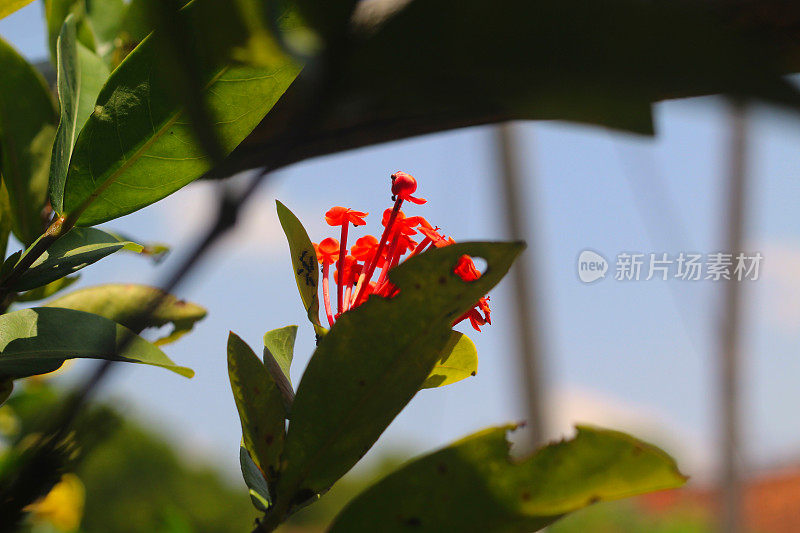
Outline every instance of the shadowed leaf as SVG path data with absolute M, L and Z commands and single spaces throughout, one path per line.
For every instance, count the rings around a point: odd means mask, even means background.
M 48 171 L 51 150 L 57 117 L 53 100 L 44 81 L 37 71 L 5 41 L 0 38 L 0 123 L 0 175 L 7 190 L 12 218 L 12 230 L 19 240 L 27 245 L 34 241 L 43 230 L 42 210 L 46 204 Z
M 66 359 L 79 358 L 105 359 L 119 361 L 136 362 L 163 367 L 186 377 L 191 377 L 195 374 L 191 369 L 177 366 L 158 348 L 135 334 L 123 326 L 101 316 L 68 309 L 50 308 L 31 308 L 0 315 L 0 376 L 19 378 L 51 372 L 59 368 Z
M 16 291 L 29 290 L 49 283 L 85 267 L 123 248 L 139 252 L 143 249 L 141 245 L 121 239 L 114 235 L 94 228 L 74 228 L 50 246 L 48 250 L 40 256 L 12 287 Z
M 285 410 L 280 392 L 263 363 L 243 340 L 231 332 L 228 339 L 228 371 L 232 390 L 241 422 L 244 443 L 254 462 L 270 482 L 274 482 L 279 468 L 279 457 L 283 447 L 285 431 Z
M 15 302 L 30 302 L 42 300 L 54 295 L 58 292 L 67 288 L 80 279 L 80 275 L 60 278 L 47 284 L 22 293 L 15 297 Z

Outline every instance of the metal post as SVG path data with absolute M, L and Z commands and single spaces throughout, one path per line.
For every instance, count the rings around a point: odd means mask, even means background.
M 719 360 L 720 370 L 720 392 L 721 416 L 720 439 L 722 444 L 720 487 L 722 510 L 720 517 L 720 530 L 724 533 L 737 533 L 743 530 L 742 517 L 742 496 L 740 454 L 739 405 L 739 380 L 741 297 L 741 283 L 732 278 L 725 282 L 722 304 L 722 318 Z M 728 253 L 737 254 L 742 251 L 745 217 L 746 157 L 747 139 L 746 109 L 742 102 L 734 102 L 731 107 L 730 116 L 731 125 L 730 129 L 729 178 L 726 245 Z
M 522 382 L 526 414 L 527 441 L 522 447 L 529 451 L 544 443 L 546 424 L 544 404 L 545 391 L 542 367 L 540 330 L 535 307 L 542 301 L 533 276 L 529 258 L 535 255 L 536 245 L 534 231 L 527 231 L 523 214 L 525 205 L 528 211 L 532 210 L 530 201 L 523 201 L 524 194 L 521 190 L 522 172 L 517 156 L 517 144 L 513 126 L 507 122 L 496 127 L 497 146 L 504 193 L 503 202 L 505 209 L 508 234 L 514 240 L 526 240 L 528 245 L 526 252 L 521 255 L 512 269 L 514 286 L 513 294 L 517 322 L 516 327 L 518 334 L 518 361 Z

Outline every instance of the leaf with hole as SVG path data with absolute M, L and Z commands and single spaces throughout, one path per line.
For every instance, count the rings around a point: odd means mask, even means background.
M 680 487 L 686 480 L 671 457 L 658 448 L 620 432 L 579 425 L 575 439 L 545 446 L 524 461 L 515 461 L 508 456 L 509 444 L 504 436 L 512 426 L 484 430 L 461 440 L 448 447 L 411 462 L 383 479 L 352 500 L 334 520 L 330 533 L 388 532 L 496 531 L 525 533 L 541 529 L 564 515 L 597 502 L 613 500 L 655 491 Z
M 14 379 L 51 372 L 59 368 L 65 360 L 75 358 L 105 359 L 115 361 L 136 362 L 165 368 L 189 378 L 195 374 L 191 369 L 175 365 L 158 347 L 136 335 L 130 330 L 104 317 L 76 310 L 55 308 L 31 308 L 0 315 L 0 376 Z
M 107 284 L 77 290 L 47 303 L 46 306 L 72 309 L 100 315 L 132 329 L 159 328 L 172 323 L 173 329 L 169 334 L 152 342 L 158 347 L 175 341 L 193 329 L 194 325 L 208 314 L 205 309 L 198 305 L 178 298 L 153 287 L 136 284 Z M 143 310 L 150 310 L 146 317 L 140 316 Z
M 429 251 L 408 260 L 390 271 L 389 280 L 399 288 L 399 294 L 390 300 L 374 296 L 357 308 L 343 314 L 321 341 L 306 369 L 297 389 L 283 455 L 285 467 L 277 486 L 279 512 L 288 513 L 295 506 L 328 488 L 354 465 L 370 448 L 389 424 L 423 385 L 451 338 L 452 323 L 499 282 L 524 246 L 520 243 L 461 243 Z M 485 273 L 477 281 L 465 282 L 452 271 L 463 254 L 485 258 L 488 265 Z

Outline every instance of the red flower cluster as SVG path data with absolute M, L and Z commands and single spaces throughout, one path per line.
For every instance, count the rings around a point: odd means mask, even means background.
M 340 314 L 361 304 L 372 294 L 390 298 L 398 293 L 398 288 L 388 281 L 388 272 L 403 260 L 416 255 L 432 247 L 443 247 L 454 243 L 454 239 L 444 237 L 426 220 L 420 216 L 407 217 L 400 209 L 404 201 L 423 205 L 427 200 L 412 196 L 418 187 L 414 177 L 404 172 L 397 172 L 391 176 L 392 182 L 391 190 L 394 207 L 383 212 L 382 223 L 384 229 L 380 238 L 369 235 L 358 238 L 347 255 L 347 242 L 349 225 L 359 226 L 367 224 L 363 219 L 369 214 L 342 207 L 332 207 L 325 216 L 328 225 L 341 227 L 340 240 L 327 238 L 314 245 L 318 260 L 322 265 L 322 281 L 324 304 L 328 321 L 331 327 Z M 455 321 L 454 325 L 467 319 L 476 330 L 480 331 L 480 326 L 491 323 L 488 297 L 482 297 L 475 306 Z M 463 255 L 453 271 L 466 281 L 473 281 L 481 276 L 470 257 Z M 333 314 L 330 296 L 330 266 L 335 264 L 334 282 L 337 286 L 337 314 Z M 419 234 L 423 237 L 418 242 L 411 237 Z M 379 273 L 376 280 L 371 280 L 379 268 Z

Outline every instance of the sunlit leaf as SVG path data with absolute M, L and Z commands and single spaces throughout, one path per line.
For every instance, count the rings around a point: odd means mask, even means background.
M 269 331 L 264 336 L 264 352 L 263 361 L 274 381 L 280 390 L 287 412 L 290 412 L 294 397 L 294 392 L 291 381 L 290 374 L 291 363 L 293 358 L 295 342 L 298 326 L 293 325 Z
M 172 323 L 173 330 L 166 336 L 154 341 L 155 345 L 160 346 L 173 342 L 192 330 L 196 322 L 203 319 L 207 313 L 205 309 L 196 304 L 179 299 L 156 288 L 137 284 L 108 284 L 76 290 L 48 303 L 47 307 L 68 308 L 100 315 L 132 329 L 157 328 Z M 143 310 L 150 310 L 145 318 L 141 316 Z
M 153 74 L 153 66 L 159 63 L 159 50 L 152 39 L 146 39 L 115 70 L 100 93 L 95 110 L 77 140 L 66 182 L 64 196 L 64 212 L 78 217 L 78 225 L 91 225 L 127 214 L 159 200 L 201 176 L 210 168 L 210 161 L 195 139 L 183 105 L 173 99 L 170 78 Z M 275 56 L 272 68 L 212 63 L 203 63 L 204 92 L 207 106 L 215 120 L 216 133 L 224 152 L 229 153 L 251 132 L 295 78 L 300 67 L 287 56 Z M 197 7 L 210 5 L 208 0 L 196 0 L 180 12 L 193 23 L 209 25 L 214 22 L 201 20 L 207 13 Z
M 140 252 L 143 248 L 139 244 L 123 240 L 112 234 L 93 228 L 74 228 L 49 247 L 25 272 L 12 287 L 16 291 L 29 290 L 49 283 L 85 267 L 123 248 Z
M 278 217 L 288 242 L 294 275 L 303 305 L 307 312 L 307 316 L 313 325 L 318 336 L 325 334 L 325 329 L 321 326 L 319 318 L 319 307 L 318 290 L 319 268 L 316 253 L 307 232 L 298 218 L 280 201 L 276 201 Z
M 671 457 L 656 447 L 619 432 L 582 426 L 573 440 L 552 444 L 541 449 L 526 461 L 516 462 L 509 458 L 505 434 L 509 427 L 484 430 L 406 465 L 377 483 L 350 502 L 334 521 L 330 533 L 387 532 L 496 531 L 525 533 L 541 529 L 564 515 L 597 502 L 618 499 L 654 491 L 679 487 L 686 481 Z
M 478 358 L 475 345 L 466 335 L 454 331 L 430 374 L 423 384 L 422 388 L 434 388 L 452 384 L 477 374 Z
M 279 467 L 279 458 L 284 444 L 286 413 L 280 392 L 263 363 L 243 340 L 231 332 L 228 339 L 228 372 L 233 393 L 240 419 L 245 446 L 256 464 L 270 482 L 275 480 Z
M 1 19 L 18 10 L 31 3 L 34 0 L 0 0 L 0 19 Z
M 57 65 L 58 69 L 57 90 L 60 106 L 60 119 L 54 142 L 50 166 L 49 185 L 50 199 L 54 209 L 60 212 L 63 207 L 64 182 L 66 178 L 72 151 L 78 134 L 94 109 L 95 100 L 109 73 L 108 69 L 101 59 L 77 41 L 77 34 L 75 16 L 70 14 L 64 22 L 57 42 L 58 58 Z
M 291 381 L 290 374 L 290 368 L 293 357 L 295 341 L 298 327 L 295 325 L 288 326 L 268 331 L 264 336 L 264 345 L 278 364 L 282 372 L 285 376 L 287 380 Z
M 280 514 L 330 487 L 366 453 L 389 424 L 422 386 L 451 337 L 451 324 L 501 279 L 524 246 L 519 243 L 463 243 L 429 251 L 404 262 L 390 272 L 390 281 L 399 287 L 399 294 L 390 300 L 374 296 L 362 305 L 342 315 L 318 346 L 301 379 L 294 402 L 283 457 L 286 466 L 278 483 L 276 505 Z M 484 258 L 488 266 L 482 277 L 472 282 L 465 282 L 452 271 L 463 254 Z
M 123 326 L 101 316 L 68 309 L 52 308 L 31 308 L 0 315 L 0 377 L 18 378 L 50 372 L 59 368 L 66 359 L 79 358 L 105 359 L 117 361 L 136 362 L 163 367 L 186 377 L 192 377 L 194 373 L 191 369 L 175 365 L 160 349 L 135 334 Z
M 8 194 L 12 218 L 12 230 L 21 242 L 29 244 L 35 240 L 43 230 L 42 210 L 46 204 L 48 171 L 51 150 L 57 117 L 53 100 L 44 81 L 37 71 L 5 41 L 0 38 L 0 123 L 0 172 Z

